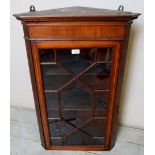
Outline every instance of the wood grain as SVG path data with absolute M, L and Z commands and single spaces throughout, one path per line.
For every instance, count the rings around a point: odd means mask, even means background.
M 32 85 L 39 128 L 40 132 L 41 142 L 44 148 L 50 150 L 109 150 L 115 145 L 116 130 L 121 92 L 124 71 L 126 59 L 128 42 L 130 32 L 130 28 L 133 20 L 137 18 L 141 14 L 122 11 L 101 9 L 94 8 L 80 7 L 71 7 L 67 8 L 54 9 L 45 11 L 36 11 L 13 15 L 18 19 L 22 21 L 26 46 Z M 43 79 L 40 63 L 39 54 L 39 49 L 46 49 L 57 48 L 61 49 L 68 48 L 96 48 L 112 48 L 114 53 L 112 63 L 112 71 L 110 81 L 110 90 L 105 90 L 110 94 L 108 100 L 108 106 L 104 113 L 105 123 L 103 124 L 105 127 L 105 134 L 104 145 L 100 145 L 96 146 L 92 145 L 86 146 L 55 146 L 51 145 L 51 141 L 52 133 L 50 133 L 48 123 L 47 105 L 45 99 L 44 93 L 48 93 L 44 90 Z M 86 87 L 93 95 L 93 92 L 87 84 L 80 80 L 77 81 L 83 84 L 83 87 Z M 52 65 L 57 63 L 57 58 L 55 57 L 56 62 L 42 62 L 41 65 Z M 95 96 L 93 99 L 92 111 L 92 115 L 95 116 Z M 58 98 L 60 103 L 61 98 L 60 92 Z M 50 90 L 46 90 L 51 93 L 56 91 Z M 77 75 L 68 85 L 78 77 Z M 100 90 L 96 90 L 96 92 L 100 92 Z M 77 128 L 69 132 L 72 132 L 78 128 Z M 84 131 L 80 127 L 79 130 Z M 68 72 L 71 74 L 73 72 Z M 59 107 L 60 112 L 61 107 Z

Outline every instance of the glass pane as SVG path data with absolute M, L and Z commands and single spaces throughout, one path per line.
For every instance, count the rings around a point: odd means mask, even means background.
M 64 141 L 64 145 L 103 145 L 104 143 L 105 129 L 103 129 L 103 127 L 105 124 L 105 123 L 104 119 L 98 119 L 96 120 L 94 119 L 90 121 L 82 128 L 75 130 L 65 137 Z
M 56 90 L 58 89 L 70 80 L 71 80 L 72 76 L 65 72 L 63 69 L 56 65 L 42 65 L 41 68 L 42 69 L 43 79 L 44 89 L 48 91 L 49 90 Z
M 97 64 L 86 72 L 84 75 L 82 75 L 81 79 L 84 81 L 90 86 L 94 89 L 96 90 L 100 89 L 101 90 L 109 90 L 110 88 L 110 80 L 111 68 L 111 64 L 106 64 L 102 63 L 104 64 Z
M 92 96 L 84 87 L 77 83 L 72 83 L 61 92 L 61 101 L 62 109 L 90 109 L 92 105 Z
M 67 122 L 75 128 L 81 126 L 83 123 L 84 125 L 86 121 L 87 123 L 87 119 L 88 121 L 90 117 L 92 113 L 92 112 L 88 110 L 86 111 L 81 111 L 83 110 L 79 111 L 81 110 L 75 111 L 77 110 L 73 111 L 73 113 L 70 111 L 63 111 L 63 117 L 66 121 L 67 119 Z
M 94 145 L 95 144 L 95 140 L 92 138 L 79 131 L 75 131 L 77 132 L 74 132 L 67 137 L 66 137 L 64 141 L 64 145 L 76 145 L 74 146 L 79 145 Z
M 57 93 L 45 93 L 45 98 L 48 111 L 49 110 L 58 109 L 57 103 L 57 99 L 58 97 Z
M 105 123 L 105 119 L 103 118 L 95 118 L 93 119 L 86 124 L 82 129 L 86 132 L 94 137 L 104 137 L 105 135 L 105 127 L 104 129 Z
M 47 108 L 47 112 L 48 118 L 58 118 L 59 116 L 58 103 L 57 99 L 58 97 L 57 93 L 53 93 L 49 92 L 51 93 L 44 93 L 46 104 Z
M 106 124 L 106 113 L 109 100 L 111 73 L 112 68 L 113 52 L 112 48 L 95 48 L 65 48 L 41 49 L 39 50 L 40 62 L 43 83 L 44 95 L 46 103 L 49 128 L 51 140 L 51 145 L 59 146 L 63 145 L 67 146 L 78 145 L 104 145 L 104 141 Z
M 96 109 L 95 112 L 95 117 L 106 117 L 106 113 L 107 109 Z
M 83 109 L 85 110 L 79 109 L 81 110 L 62 110 L 62 116 L 66 119 L 73 119 L 72 122 L 73 124 L 78 125 L 77 122 L 83 122 L 85 120 L 89 119 L 92 113 L 92 111 L 91 110 Z
M 62 146 L 63 145 L 62 140 L 63 139 L 59 137 L 57 138 L 52 137 L 51 139 L 52 143 L 52 145 L 58 146 Z
M 76 74 L 80 73 L 82 71 L 92 64 L 94 60 L 92 59 L 94 59 L 93 55 L 90 54 L 91 50 L 92 49 L 77 49 L 80 53 L 78 54 L 71 54 L 75 52 L 73 51 L 76 50 L 76 49 L 61 49 L 57 50 L 58 52 L 58 59 L 59 63 L 65 67 L 68 71 L 73 73 Z
M 61 137 L 68 133 L 69 131 L 73 129 L 73 127 L 69 124 L 62 120 L 57 120 L 50 122 L 49 125 L 50 132 L 52 137 Z
M 58 108 L 57 110 L 48 109 L 48 106 L 47 108 L 48 112 L 47 110 L 48 115 L 48 119 L 55 118 L 60 118 L 59 112 Z
M 95 94 L 96 108 L 97 109 L 103 109 L 107 108 L 109 93 L 110 92 L 96 92 Z
M 109 63 L 110 64 L 104 63 L 103 64 L 101 63 L 98 64 L 97 62 L 97 64 L 87 71 L 84 75 L 88 75 L 86 76 L 91 75 L 99 75 L 97 76 L 102 75 L 110 75 L 111 71 L 111 64 Z
M 54 62 L 55 60 L 54 53 L 54 49 L 40 49 L 40 61 L 41 63 L 50 62 Z
M 112 57 L 113 51 L 112 53 L 113 49 L 111 48 L 98 48 L 97 51 L 97 61 L 101 62 L 108 61 L 112 61 Z

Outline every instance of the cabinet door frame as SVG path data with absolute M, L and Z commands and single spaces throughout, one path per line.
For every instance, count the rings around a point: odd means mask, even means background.
M 55 150 L 108 150 L 110 146 L 112 131 L 113 116 L 115 105 L 115 96 L 117 84 L 117 80 L 118 76 L 120 59 L 121 46 L 121 42 L 119 41 L 37 41 L 38 42 L 34 41 L 31 42 L 32 52 L 33 64 L 34 68 L 36 81 L 37 85 L 37 90 L 40 110 L 41 116 L 42 125 L 45 142 L 45 145 L 46 149 Z M 111 82 L 111 87 L 110 100 L 108 104 L 108 107 L 107 112 L 108 110 L 107 116 L 105 138 L 105 143 L 104 145 L 96 146 L 55 146 L 50 145 L 50 137 L 48 125 L 47 116 L 46 104 L 43 91 L 43 83 L 41 74 L 41 70 L 39 60 L 39 50 L 37 49 L 44 48 L 42 49 L 53 48 L 90 48 L 92 47 L 109 48 L 113 48 L 114 50 L 114 54 L 112 71 Z

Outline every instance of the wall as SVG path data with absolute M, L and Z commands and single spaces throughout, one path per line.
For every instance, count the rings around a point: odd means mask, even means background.
M 32 4 L 36 6 L 36 10 L 41 10 L 71 6 L 82 6 L 103 8 L 112 9 L 117 9 L 120 4 L 124 5 L 125 10 L 129 11 L 138 12 L 143 14 L 143 2 L 142 0 L 131 1 L 131 0 L 97 0 L 38 0 L 40 1 L 32 0 L 27 1 L 25 0 L 11 0 L 11 105 L 25 107 L 30 108 L 34 108 L 34 104 L 29 73 L 27 60 L 23 36 L 23 31 L 20 22 L 15 19 L 12 14 L 17 13 L 25 12 L 29 11 L 29 6 Z M 141 15 L 138 19 L 134 21 L 131 32 L 129 46 L 127 61 L 122 94 L 120 110 L 119 122 L 124 125 L 139 128 L 143 128 L 143 62 L 143 47 L 144 49 L 143 42 L 144 35 L 143 26 L 143 15 Z

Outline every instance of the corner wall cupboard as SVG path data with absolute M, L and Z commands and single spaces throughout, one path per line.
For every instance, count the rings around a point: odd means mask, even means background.
M 19 20 L 21 20 L 23 26 L 30 72 L 37 116 L 42 144 L 45 149 L 70 150 L 110 150 L 114 144 L 115 136 L 115 131 L 117 123 L 118 110 L 125 63 L 130 29 L 133 20 L 137 18 L 140 14 L 122 11 L 122 5 L 119 10 L 110 10 L 82 7 L 72 7 L 48 10 L 44 11 L 35 11 L 34 5 L 30 7 L 30 11 L 31 12 L 13 15 Z

